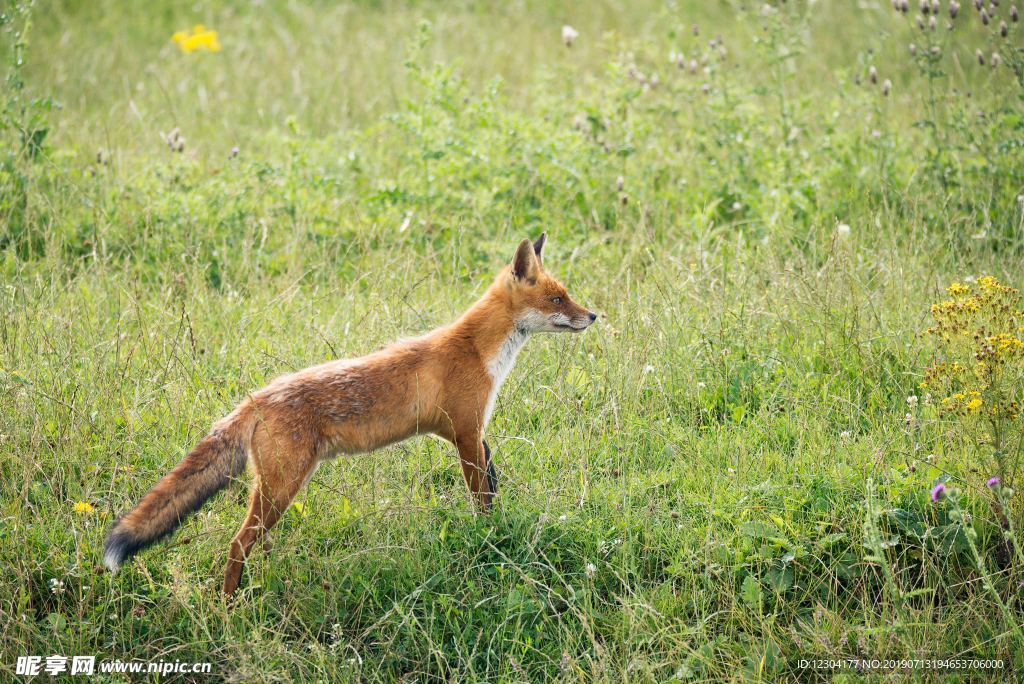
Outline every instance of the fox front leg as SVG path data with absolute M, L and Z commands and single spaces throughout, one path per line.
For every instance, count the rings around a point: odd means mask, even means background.
M 492 459 L 490 448 L 486 440 L 482 440 L 483 447 L 485 455 L 487 475 L 489 488 L 490 493 L 492 497 L 497 494 L 498 486 L 498 480 L 495 466 Z

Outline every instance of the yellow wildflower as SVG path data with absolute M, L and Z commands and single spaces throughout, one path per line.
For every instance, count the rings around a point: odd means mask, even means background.
M 176 32 L 172 35 L 172 41 L 178 45 L 182 52 L 187 54 L 199 50 L 217 53 L 221 50 L 217 31 L 208 29 L 203 24 L 196 24 L 190 33 L 180 31 Z
M 972 411 L 978 409 L 983 405 L 983 400 L 976 398 L 966 403 L 966 408 Z
M 970 293 L 970 289 L 964 285 L 958 282 L 953 282 L 950 286 L 946 288 L 947 293 L 953 296 L 956 296 Z
M 84 501 L 79 501 L 74 504 L 73 509 L 74 512 L 79 515 L 88 515 L 94 512 L 94 506 L 88 502 Z

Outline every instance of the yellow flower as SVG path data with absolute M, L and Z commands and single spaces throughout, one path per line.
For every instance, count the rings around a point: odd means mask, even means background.
M 966 403 L 966 408 L 972 411 L 978 409 L 983 405 L 983 400 L 976 398 Z
M 958 282 L 953 282 L 950 286 L 946 288 L 947 293 L 954 296 L 970 293 L 970 289 L 964 285 Z
M 73 507 L 73 511 L 77 514 L 82 515 L 88 515 L 94 512 L 94 507 L 88 502 L 84 501 L 80 501 L 75 503 Z
M 190 33 L 178 31 L 172 35 L 172 41 L 178 45 L 182 52 L 188 54 L 198 50 L 203 50 L 216 53 L 221 50 L 217 31 L 208 29 L 202 24 L 195 25 Z

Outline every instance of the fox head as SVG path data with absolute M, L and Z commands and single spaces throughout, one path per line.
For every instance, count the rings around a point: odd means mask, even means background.
M 547 238 L 544 232 L 535 242 L 525 239 L 520 243 L 510 266 L 506 269 L 507 291 L 517 326 L 526 332 L 583 332 L 597 319 L 597 315 L 573 301 L 562 284 L 543 269 L 542 253 Z

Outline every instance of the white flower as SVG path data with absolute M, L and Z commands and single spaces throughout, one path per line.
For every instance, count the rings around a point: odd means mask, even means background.
M 907 397 L 906 402 L 911 408 L 915 408 L 918 404 L 919 400 L 917 396 L 912 395 Z
M 595 564 L 589 562 L 585 567 L 585 573 L 588 578 L 592 578 L 595 574 L 597 569 Z
M 50 591 L 54 594 L 63 594 L 65 589 L 65 585 L 63 581 L 56 578 L 52 578 L 49 582 Z
M 843 237 L 849 236 L 851 233 L 851 228 L 848 224 L 844 223 L 839 223 L 836 227 L 835 231 L 838 236 Z
M 848 439 L 852 437 L 852 431 L 847 430 L 840 432 L 840 437 L 843 439 Z
M 574 41 L 579 37 L 579 33 L 571 25 L 563 25 L 562 30 L 562 40 L 567 47 L 571 47 Z
M 567 519 L 567 515 L 563 513 L 558 518 L 559 522 L 565 522 Z
M 644 367 L 643 371 L 644 375 L 649 373 L 654 372 L 655 368 L 652 364 L 648 364 Z

